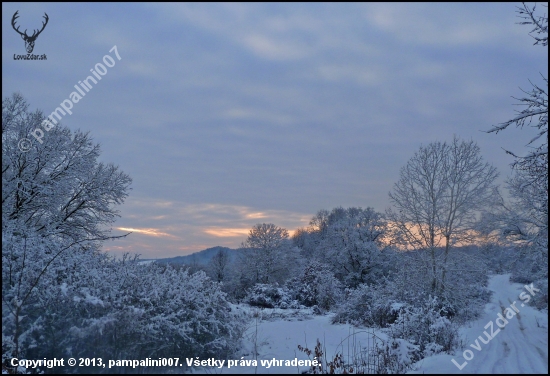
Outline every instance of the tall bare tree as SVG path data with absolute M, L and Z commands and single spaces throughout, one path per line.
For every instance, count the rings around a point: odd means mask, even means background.
M 478 145 L 472 141 L 462 141 L 456 135 L 450 143 L 433 142 L 426 146 L 422 146 L 400 171 L 400 178 L 389 195 L 395 210 L 387 209 L 387 217 L 395 235 L 403 244 L 410 248 L 428 251 L 429 257 L 426 261 L 427 271 L 432 277 L 432 290 L 444 291 L 449 251 L 453 245 L 471 239 L 472 233 L 481 210 L 492 202 L 496 188 L 494 182 L 498 175 L 496 168 L 483 161 Z M 438 259 L 436 253 L 438 247 L 444 247 L 442 258 Z

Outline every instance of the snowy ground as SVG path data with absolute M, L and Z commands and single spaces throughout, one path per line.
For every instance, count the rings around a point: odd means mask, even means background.
M 292 360 L 296 358 L 300 360 L 314 359 L 313 353 L 310 358 L 304 353 L 298 350 L 298 345 L 314 349 L 317 338 L 324 344 L 327 358 L 332 359 L 337 352 L 351 353 L 355 341 L 356 348 L 367 347 L 372 341 L 372 330 L 362 330 L 349 325 L 331 325 L 330 320 L 331 315 L 313 316 L 310 310 L 290 310 L 266 309 L 260 311 L 262 317 L 255 319 L 251 322 L 246 334 L 245 348 L 241 353 L 245 360 L 257 359 L 258 367 L 224 367 L 220 369 L 208 368 L 194 371 L 198 373 L 237 374 L 241 373 L 248 374 L 258 373 L 267 374 L 293 374 L 302 373 L 310 368 L 306 366 L 265 366 L 261 366 L 261 360 Z M 382 338 L 388 337 L 376 331 L 374 332 Z M 258 354 L 255 359 L 254 355 L 255 346 Z
M 482 318 L 461 329 L 461 334 L 466 346 L 463 350 L 457 351 L 455 355 L 441 354 L 424 359 L 416 364 L 412 373 L 548 373 L 548 316 L 526 305 L 521 306 L 522 302 L 519 297 L 520 292 L 528 293 L 522 285 L 509 283 L 509 275 L 497 275 L 490 278 L 489 288 L 494 292 L 491 302 L 485 306 L 485 313 Z M 348 354 L 353 346 L 353 337 L 357 346 L 365 347 L 372 339 L 372 329 L 367 332 L 347 325 L 330 325 L 330 316 L 313 316 L 309 311 L 281 310 L 261 310 L 261 316 L 252 321 L 247 332 L 245 347 L 242 352 L 243 360 L 257 360 L 259 367 L 232 367 L 195 369 L 195 373 L 237 374 L 242 373 L 301 373 L 310 367 L 282 366 L 261 366 L 261 360 L 276 360 L 313 359 L 298 350 L 297 345 L 306 346 L 313 350 L 317 337 L 324 343 L 329 360 L 338 351 Z M 495 321 L 501 313 L 515 301 L 519 312 L 497 333 L 498 327 Z M 490 329 L 484 328 L 492 320 L 494 337 L 486 345 L 477 337 L 481 336 L 487 342 L 484 330 L 491 334 Z M 467 348 L 472 352 L 465 355 L 471 360 L 466 362 L 462 354 Z M 373 332 L 382 338 L 387 337 L 379 331 Z M 461 370 L 453 363 L 453 358 L 459 366 L 464 366 Z M 349 335 L 356 331 L 355 337 Z M 254 356 L 255 348 L 258 355 Z
M 461 351 L 457 351 L 455 356 L 441 354 L 427 358 L 417 363 L 417 370 L 411 373 L 536 373 L 548 374 L 548 317 L 546 313 L 542 313 L 527 305 L 522 306 L 522 301 L 518 296 L 523 292 L 530 295 L 523 285 L 509 283 L 509 274 L 491 276 L 488 287 L 494 292 L 490 303 L 486 305 L 484 314 L 480 319 L 461 329 L 461 334 L 465 341 L 466 347 Z M 502 320 L 496 321 L 499 315 L 515 301 L 519 312 L 505 324 Z M 478 337 L 480 336 L 487 342 L 486 337 L 482 332 L 486 331 L 491 334 L 490 328 L 483 329 L 492 320 L 493 326 L 494 338 L 485 345 Z M 469 361 L 464 358 L 463 352 L 468 349 L 473 353 L 465 354 Z M 462 367 L 462 371 L 453 363 L 452 358 Z M 504 328 L 496 333 L 499 328 L 498 323 Z

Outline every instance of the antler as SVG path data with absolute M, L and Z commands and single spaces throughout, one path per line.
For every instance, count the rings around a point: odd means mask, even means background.
M 23 33 L 19 31 L 19 27 L 16 27 L 16 20 L 19 16 L 18 15 L 18 11 L 16 11 L 12 18 L 12 26 L 16 32 L 20 34 L 22 38 L 25 42 L 25 47 L 29 55 L 33 51 L 36 39 L 45 28 L 49 20 L 49 16 L 45 12 L 45 16 L 42 17 L 45 18 L 45 23 L 44 21 L 41 30 L 34 30 L 32 36 L 27 36 L 27 30 Z
M 35 38 L 43 31 L 47 24 L 49 20 L 47 13 L 44 14 L 46 15 L 42 17 L 45 18 L 45 22 L 43 22 L 43 25 L 41 30 L 37 32 L 36 30 L 34 31 L 32 36 L 29 38 Z
M 12 18 L 12 23 L 11 21 L 12 26 L 16 32 L 17 32 L 22 36 L 27 38 L 25 39 L 33 40 L 43 31 L 47 24 L 49 20 L 49 16 L 45 12 L 45 16 L 42 17 L 45 18 L 45 23 L 44 21 L 42 27 L 39 31 L 35 29 L 32 36 L 28 36 L 26 32 L 27 28 L 23 33 L 19 31 L 19 27 L 16 27 L 16 19 L 19 18 L 18 11 L 16 11 Z
M 18 26 L 17 29 L 15 23 L 17 18 L 19 17 L 18 15 L 18 11 L 16 11 L 12 18 L 11 24 L 12 24 L 13 29 L 17 32 L 22 36 L 27 36 L 26 33 L 26 29 L 24 33 L 21 33 Z

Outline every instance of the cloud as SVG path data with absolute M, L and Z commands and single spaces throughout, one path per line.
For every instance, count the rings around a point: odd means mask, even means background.
M 116 254 L 130 251 L 140 253 L 149 257 L 158 257 L 168 255 L 181 255 L 219 245 L 236 248 L 245 240 L 252 226 L 258 223 L 272 223 L 288 229 L 291 234 L 295 228 L 302 227 L 308 224 L 311 215 L 289 211 L 260 208 L 255 208 L 247 206 L 215 203 L 188 203 L 179 201 L 147 198 L 130 198 L 122 208 L 121 218 L 118 222 L 117 230 L 127 232 L 134 232 L 127 237 L 117 241 L 115 246 L 109 244 L 106 249 Z M 155 227 L 150 226 L 154 223 Z
M 514 20 L 514 10 L 511 5 L 509 13 L 500 13 L 501 18 L 494 17 L 487 13 L 487 9 L 474 4 L 440 3 L 436 4 L 388 3 L 372 3 L 365 6 L 364 11 L 365 18 L 379 29 L 406 43 L 444 47 L 459 46 L 489 45 L 507 40 L 509 42 L 517 42 L 517 38 L 522 35 L 521 30 L 511 28 L 503 20 L 507 19 Z M 501 10 L 494 7 L 493 12 Z
M 317 68 L 318 76 L 323 79 L 328 81 L 352 84 L 353 85 L 357 84 L 373 86 L 377 86 L 383 83 L 386 79 L 389 72 L 385 72 L 383 68 L 379 66 L 374 66 L 367 64 L 360 65 L 340 64 L 331 64 L 329 65 L 322 65 Z
M 512 95 L 517 96 L 547 68 L 547 49 L 533 47 L 528 26 L 518 26 L 514 3 L 425 4 L 341 3 L 150 3 L 135 5 L 120 3 L 47 3 L 42 7 L 3 2 L 2 11 L 10 17 L 19 8 L 22 26 L 32 28 L 46 10 L 51 20 L 36 44 L 37 52 L 48 54 L 48 60 L 31 64 L 12 60 L 25 46 L 8 21 L 3 24 L 3 93 L 21 91 L 32 106 L 50 114 L 116 43 L 122 59 L 74 109 L 74 114 L 63 119 L 63 125 L 88 131 L 101 146 L 101 161 L 116 163 L 133 178 L 133 189 L 122 210 L 116 227 L 139 230 L 127 237 L 104 247 L 114 252 L 133 251 L 148 255 L 178 255 L 216 245 L 237 246 L 246 236 L 245 231 L 258 222 L 270 222 L 290 230 L 306 225 L 316 210 L 344 206 L 371 206 L 382 212 L 388 204 L 387 192 L 398 177 L 399 170 L 422 143 L 449 139 L 454 134 L 478 141 L 487 159 L 502 171 L 509 171 L 508 160 L 501 148 L 520 152 L 532 136 L 525 130 L 511 129 L 496 136 L 479 132 L 514 115 Z
M 373 46 L 365 46 L 358 42 L 356 30 L 356 22 L 365 22 L 357 16 L 359 8 L 356 4 L 285 4 L 188 4 L 164 4 L 155 6 L 155 10 L 161 10 L 162 14 L 173 23 L 189 24 L 227 42 L 228 44 L 257 58 L 274 62 L 290 62 L 304 60 L 312 62 L 323 53 L 334 53 L 339 50 L 348 50 L 354 52 L 374 52 Z
M 118 227 L 115 229 L 119 230 L 124 231 L 152 236 L 157 237 L 170 237 L 174 238 L 176 237 L 172 235 L 164 232 L 159 231 L 158 229 L 148 228 L 136 229 L 138 228 L 130 228 Z
M 310 55 L 311 48 L 307 46 L 299 44 L 292 40 L 285 40 L 278 37 L 270 37 L 257 34 L 244 36 L 243 40 L 244 46 L 248 47 L 253 53 L 260 57 L 272 60 L 294 60 L 303 58 Z
M 272 124 L 279 125 L 290 125 L 298 122 L 291 116 L 259 109 L 249 108 L 233 108 L 228 110 L 223 113 L 222 118 L 229 119 L 237 119 L 257 121 L 267 122 Z
M 240 237 L 247 236 L 250 230 L 249 228 L 211 228 L 203 230 L 205 233 L 211 235 L 215 237 Z

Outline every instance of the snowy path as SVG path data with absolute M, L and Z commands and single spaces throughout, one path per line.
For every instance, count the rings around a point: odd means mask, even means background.
M 531 296 L 524 286 L 516 283 L 509 283 L 509 274 L 491 276 L 488 287 L 494 292 L 490 303 L 486 305 L 484 315 L 468 327 L 462 328 L 461 333 L 466 342 L 466 347 L 454 356 L 442 354 L 425 359 L 417 363 L 418 368 L 413 373 L 539 373 L 548 374 L 548 319 L 547 315 L 527 305 L 523 305 L 519 295 L 523 292 Z M 494 337 L 486 344 L 480 341 L 479 336 L 487 342 L 486 337 L 483 333 L 485 331 L 491 334 L 491 328 L 484 328 L 492 320 Z M 505 317 L 507 312 L 511 318 L 505 322 L 501 320 L 496 321 L 499 313 Z M 519 312 L 513 318 L 511 304 L 515 301 L 515 306 Z M 450 359 L 454 359 L 462 367 L 461 371 Z M 466 354 L 466 360 L 463 355 L 464 350 L 471 350 Z M 499 333 L 497 324 L 503 327 Z

